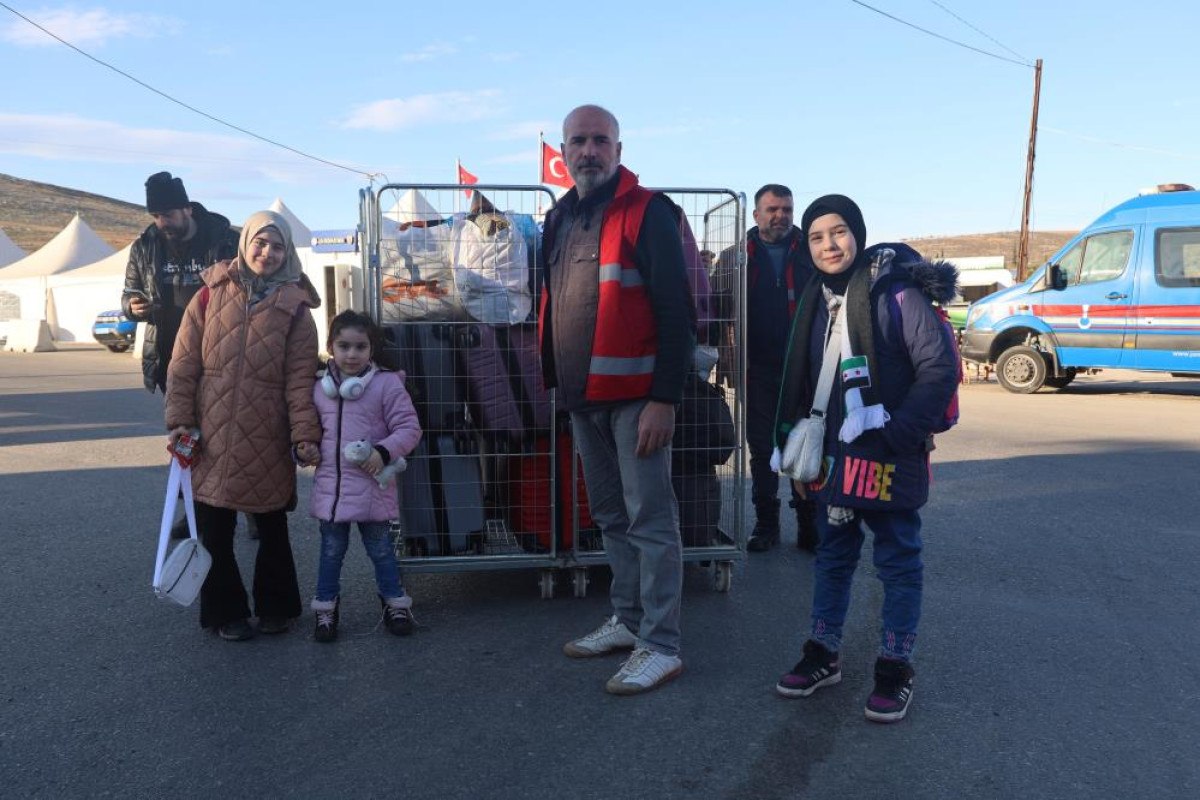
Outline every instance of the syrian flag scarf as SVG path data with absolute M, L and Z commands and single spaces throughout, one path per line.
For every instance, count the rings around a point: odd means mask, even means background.
M 852 442 L 866 430 L 882 428 L 891 418 L 879 400 L 875 380 L 875 359 L 870 292 L 874 272 L 865 253 L 865 228 L 860 211 L 853 201 L 843 195 L 828 195 L 813 202 L 802 216 L 802 239 L 807 242 L 809 229 L 815 220 L 828 214 L 839 214 L 848 225 L 858 247 L 854 262 L 847 270 L 832 275 L 817 269 L 804 290 L 789 344 L 777 417 L 777 442 L 782 446 L 791 428 L 811 411 L 814 387 L 809 379 L 809 360 L 817 303 L 824 303 L 832 313 L 845 313 L 845 323 L 842 327 L 839 371 L 841 378 L 843 421 L 838 437 L 842 442 Z

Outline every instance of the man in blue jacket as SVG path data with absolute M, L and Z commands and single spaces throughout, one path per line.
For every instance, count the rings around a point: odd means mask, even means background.
M 757 521 L 746 548 L 753 552 L 767 551 L 778 543 L 780 536 L 780 502 L 778 496 L 779 477 L 769 466 L 774 441 L 772 433 L 790 330 L 801 292 L 813 272 L 807 249 L 794 224 L 794 203 L 791 189 L 780 184 L 766 184 L 756 192 L 753 216 L 756 225 L 747 233 L 747 316 L 745 323 L 747 362 L 746 387 L 746 435 L 751 455 L 752 499 Z M 796 511 L 798 548 L 813 552 L 817 542 L 813 501 L 802 498 L 793 487 L 791 505 Z

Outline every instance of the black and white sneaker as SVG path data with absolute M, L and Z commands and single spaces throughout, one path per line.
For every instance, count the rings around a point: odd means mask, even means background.
M 888 723 L 899 721 L 905 717 L 912 698 L 914 670 L 908 662 L 879 658 L 875 664 L 875 687 L 866 704 L 865 715 L 867 719 L 875 722 Z
M 832 652 L 816 641 L 809 640 L 804 643 L 802 660 L 779 680 L 775 690 L 782 696 L 789 698 L 807 697 L 814 693 L 817 689 L 839 683 L 842 679 L 838 654 Z

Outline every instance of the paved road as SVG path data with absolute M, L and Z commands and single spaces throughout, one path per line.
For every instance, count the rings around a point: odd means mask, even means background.
M 159 398 L 142 391 L 134 359 L 96 350 L 0 356 L 0 529 L 4 546 L 0 679 L 0 793 L 7 797 L 285 797 L 536 798 L 1055 798 L 1200 796 L 1200 659 L 1196 655 L 1200 537 L 1200 381 L 1130 381 L 1128 372 L 1084 378 L 1064 392 L 1014 397 L 991 382 L 963 387 L 963 420 L 935 452 L 935 491 L 926 512 L 927 590 L 914 706 L 906 722 L 886 728 L 863 721 L 881 590 L 868 570 L 860 573 L 848 626 L 844 683 L 802 702 L 777 698 L 772 683 L 797 657 L 809 601 L 810 560 L 789 546 L 737 567 L 732 594 L 715 594 L 700 570 L 688 570 L 685 603 L 685 676 L 656 694 L 637 698 L 612 698 L 601 690 L 616 661 L 571 662 L 559 654 L 560 643 L 596 624 L 607 612 L 602 592 L 543 601 L 529 572 L 410 576 L 422 628 L 409 640 L 380 631 L 368 561 L 356 552 L 346 561 L 344 640 L 331 647 L 312 643 L 308 623 L 286 636 L 231 645 L 199 631 L 196 612 L 154 600 L 149 584 L 164 478 Z M 310 589 L 315 575 L 316 525 L 297 513 L 293 528 L 302 585 Z M 254 545 L 241 540 L 239 554 L 248 564 Z

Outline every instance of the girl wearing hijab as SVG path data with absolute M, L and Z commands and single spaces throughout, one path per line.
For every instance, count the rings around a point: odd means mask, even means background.
M 866 718 L 880 723 L 903 720 L 912 697 L 914 672 L 911 663 L 922 601 L 921 521 L 918 510 L 927 502 L 933 431 L 945 430 L 945 414 L 957 388 L 959 363 L 954 341 L 930 301 L 947 302 L 956 294 L 957 271 L 947 263 L 930 264 L 903 243 L 865 248 L 866 229 L 859 207 L 845 195 L 828 195 L 815 200 L 802 215 L 801 230 L 816 270 L 804 291 L 791 335 L 776 422 L 776 467 L 793 478 L 801 475 L 797 446 L 800 421 L 811 417 L 824 419 L 819 470 L 794 484 L 800 493 L 817 501 L 818 535 L 811 628 L 801 661 L 778 681 L 777 692 L 787 698 L 808 697 L 818 689 L 842 681 L 839 654 L 853 577 L 864 540 L 864 524 L 874 535 L 874 562 L 884 589 L 880 651 L 874 667 L 875 685 L 865 707 Z
M 271 211 L 253 213 L 242 228 L 237 258 L 214 264 L 201 274 L 205 284 L 188 306 L 174 348 L 167 381 L 165 416 L 171 445 L 184 432 L 199 429 L 200 441 L 192 472 L 198 531 L 213 561 L 201 591 L 200 626 L 212 629 L 226 640 L 241 641 L 262 633 L 284 633 L 302 610 L 286 515 L 295 504 L 295 462 L 316 463 L 321 430 L 311 395 L 317 370 L 317 329 L 310 310 L 320 305 L 316 291 L 302 272 L 286 219 Z M 233 551 L 233 537 L 238 510 L 254 515 L 260 537 L 252 589 L 257 630 L 249 624 L 251 612 Z

